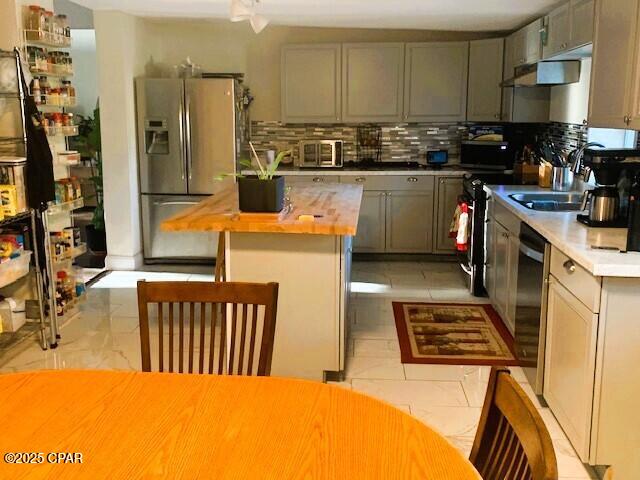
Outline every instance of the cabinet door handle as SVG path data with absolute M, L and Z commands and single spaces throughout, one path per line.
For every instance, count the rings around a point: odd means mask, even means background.
M 356 177 L 355 180 L 357 183 L 362 183 L 366 181 L 366 178 L 364 177 Z
M 567 270 L 567 272 L 571 274 L 575 272 L 576 271 L 576 267 L 575 263 L 571 260 L 568 260 L 563 263 L 563 267 Z
M 314 177 L 312 181 L 316 183 L 322 182 L 324 180 L 320 177 Z
M 407 181 L 413 183 L 418 182 L 418 178 L 414 177 L 409 177 L 408 176 Z

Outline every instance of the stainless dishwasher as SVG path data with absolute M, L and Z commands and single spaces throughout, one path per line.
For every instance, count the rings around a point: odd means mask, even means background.
M 520 233 L 520 247 L 519 251 L 515 325 L 515 348 L 517 357 L 533 389 L 537 395 L 541 395 L 543 387 L 547 302 L 550 253 L 550 245 L 546 239 L 526 224 L 522 223 Z

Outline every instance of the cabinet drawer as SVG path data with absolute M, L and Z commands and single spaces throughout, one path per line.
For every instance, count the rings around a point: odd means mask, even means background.
M 586 270 L 557 249 L 553 247 L 551 253 L 551 259 L 550 272 L 559 282 L 593 312 L 598 314 L 600 305 L 601 281 L 601 277 L 595 277 Z
M 492 211 L 492 215 L 493 219 L 502 225 L 511 233 L 517 236 L 520 234 L 520 219 L 503 205 L 499 202 L 493 201 Z
M 340 183 L 340 177 L 335 175 L 330 175 L 314 174 L 312 175 L 289 175 L 285 176 L 285 183 L 288 185 L 306 184 L 313 183 Z
M 352 176 L 345 176 L 341 177 L 341 183 L 353 183 L 362 185 L 365 190 L 390 191 L 434 191 L 434 177 L 422 175 L 395 175 L 391 176 L 373 175 L 354 175 Z

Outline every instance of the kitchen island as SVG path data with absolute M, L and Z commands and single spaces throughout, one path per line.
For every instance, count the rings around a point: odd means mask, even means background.
M 271 375 L 324 380 L 328 372 L 343 372 L 346 350 L 346 312 L 349 293 L 351 253 L 351 238 L 356 232 L 362 194 L 362 186 L 330 183 L 322 185 L 294 185 L 289 194 L 291 205 L 280 214 L 263 214 L 241 213 L 238 208 L 238 193 L 236 185 L 204 200 L 162 223 L 164 231 L 210 231 L 225 232 L 225 268 L 226 280 L 244 282 L 279 282 L 279 292 L 277 322 Z M 313 221 L 300 221 L 300 215 L 311 216 Z

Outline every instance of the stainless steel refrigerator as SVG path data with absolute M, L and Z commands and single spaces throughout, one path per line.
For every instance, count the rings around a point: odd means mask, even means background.
M 141 198 L 143 249 L 145 262 L 209 260 L 215 257 L 217 246 L 217 233 L 174 233 L 161 231 L 160 225 L 164 220 L 212 195 L 234 181 L 233 176 L 221 181 L 214 179 L 218 174 L 235 172 L 238 157 L 244 149 L 247 126 L 244 104 L 244 90 L 239 80 L 224 78 L 173 79 L 156 79 L 142 78 L 136 80 L 136 94 L 138 125 L 139 170 Z

